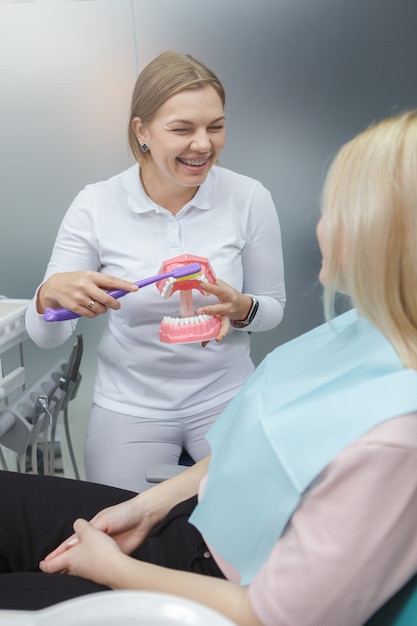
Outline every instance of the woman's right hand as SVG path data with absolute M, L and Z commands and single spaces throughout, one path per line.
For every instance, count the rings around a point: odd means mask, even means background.
M 39 288 L 37 298 L 37 311 L 41 314 L 48 308 L 58 309 L 63 308 L 68 309 L 82 316 L 94 318 L 101 314 L 106 313 L 108 309 L 118 310 L 121 306 L 117 299 L 108 294 L 109 290 L 120 289 L 129 292 L 134 292 L 138 290 L 137 284 L 95 271 L 86 270 L 82 271 L 57 273 L 48 278 Z
M 140 496 L 136 496 L 129 500 L 103 509 L 90 520 L 90 524 L 95 528 L 103 532 L 112 538 L 123 553 L 130 554 L 140 545 L 157 521 L 150 516 L 146 511 L 146 507 L 142 506 Z M 45 557 L 45 561 L 51 561 L 71 548 L 78 543 L 78 536 L 75 534 L 64 541 Z

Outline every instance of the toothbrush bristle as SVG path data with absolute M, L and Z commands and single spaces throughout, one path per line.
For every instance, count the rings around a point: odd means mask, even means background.
M 184 274 L 187 270 L 187 266 L 180 267 L 175 270 L 173 275 L 166 279 L 166 281 L 162 289 L 161 293 L 162 299 L 168 299 L 172 295 L 175 282 L 193 280 L 198 280 L 202 282 L 206 282 L 207 280 L 205 276 L 202 272 L 200 264 L 196 263 L 188 264 L 188 270 L 193 269 L 198 270 L 193 273 L 189 274 L 190 273 Z M 181 274 L 183 275 L 176 275 L 174 274 Z
M 180 277 L 178 277 L 174 279 L 176 282 L 189 280 L 193 280 L 200 277 L 201 275 L 201 271 L 191 274 L 188 274 L 184 276 Z

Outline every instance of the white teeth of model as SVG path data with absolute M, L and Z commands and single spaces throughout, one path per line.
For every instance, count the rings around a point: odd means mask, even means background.
M 169 277 L 166 281 L 162 289 L 161 293 L 161 297 L 164 299 L 168 299 L 171 295 L 173 291 L 173 286 L 176 281 L 173 277 Z M 199 275 L 199 281 L 205 283 L 209 282 L 208 281 L 205 275 L 203 274 L 202 273 L 200 277 Z
M 195 324 L 202 323 L 211 319 L 212 319 L 212 316 L 208 314 L 200 314 L 200 315 L 187 318 L 178 317 L 164 316 L 163 323 L 175 326 L 180 326 L 191 325 Z
M 162 298 L 165 299 L 169 298 L 172 292 L 173 285 L 175 281 L 174 277 L 169 277 L 163 287 L 161 294 Z

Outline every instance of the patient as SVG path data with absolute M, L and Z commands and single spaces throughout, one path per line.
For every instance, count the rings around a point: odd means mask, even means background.
M 345 145 L 336 157 L 326 179 L 317 233 L 323 259 L 319 278 L 324 287 L 324 306 L 327 320 L 331 318 L 337 291 L 349 295 L 354 308 L 270 353 L 208 434 L 212 455 L 181 474 L 138 495 L 105 486 L 64 479 L 0 472 L 0 606 L 10 608 L 38 608 L 75 596 L 104 589 L 141 589 L 176 594 L 208 605 L 241 625 L 361 625 L 417 572 L 417 534 L 414 521 L 417 508 L 417 208 L 417 110 L 379 122 Z

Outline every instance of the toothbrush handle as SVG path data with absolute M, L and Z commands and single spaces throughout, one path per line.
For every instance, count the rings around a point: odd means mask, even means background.
M 68 309 L 62 308 L 60 309 L 46 308 L 43 314 L 44 320 L 49 322 L 62 321 L 73 319 L 81 317 L 80 315 Z
M 201 267 L 199 263 L 192 263 L 181 269 L 174 270 L 174 271 L 146 278 L 138 281 L 134 283 L 140 288 L 149 285 L 158 281 L 172 276 L 179 277 L 187 276 L 200 271 Z M 43 314 L 44 321 L 61 321 L 79 318 L 81 315 L 64 308 L 58 309 L 46 308 Z M 131 292 L 119 289 L 106 292 L 116 299 L 117 299 Z
M 63 308 L 59 309 L 46 308 L 43 314 L 44 321 L 63 321 L 78 318 L 82 316 L 68 309 Z M 158 281 L 165 276 L 170 274 L 165 275 L 160 275 L 141 280 L 134 283 L 140 288 Z M 118 299 L 131 292 L 119 289 L 120 290 L 112 290 L 107 293 L 115 299 Z

